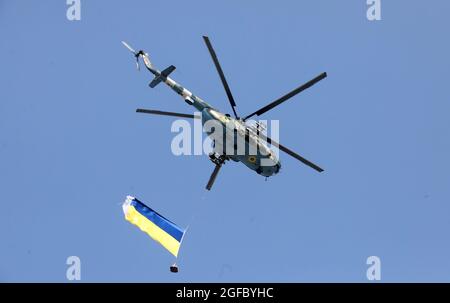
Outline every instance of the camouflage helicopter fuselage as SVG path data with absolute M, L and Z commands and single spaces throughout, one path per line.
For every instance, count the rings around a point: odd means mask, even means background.
M 227 114 L 221 112 L 167 76 L 176 68 L 172 66 L 163 71 L 156 69 L 151 62 L 147 53 L 141 51 L 137 54 L 141 56 L 146 67 L 151 73 L 155 75 L 155 79 L 150 83 L 150 87 L 154 87 L 161 82 L 163 82 L 179 95 L 181 96 L 186 103 L 192 106 L 201 113 L 202 124 L 206 132 L 214 142 L 214 153 L 210 154 L 210 158 L 215 164 L 217 159 L 217 161 L 232 160 L 236 162 L 241 162 L 249 168 L 261 175 L 267 177 L 277 174 L 280 170 L 281 164 L 277 156 L 266 144 L 267 144 L 259 135 L 258 129 L 249 126 L 241 119 L 236 119 Z M 221 132 L 213 128 L 222 127 Z M 218 134 L 221 134 L 222 140 L 218 139 Z M 244 144 L 239 145 L 240 141 Z

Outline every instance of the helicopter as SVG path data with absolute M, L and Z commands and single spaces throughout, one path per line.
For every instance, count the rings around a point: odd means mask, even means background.
M 203 127 L 209 137 L 213 139 L 213 151 L 209 154 L 209 158 L 215 166 L 206 186 L 207 191 L 211 189 L 221 168 L 226 161 L 231 160 L 235 162 L 240 162 L 266 178 L 275 175 L 280 171 L 281 163 L 278 157 L 267 144 L 270 144 L 308 166 L 319 172 L 323 172 L 322 168 L 272 139 L 264 134 L 265 126 L 259 123 L 248 125 L 249 117 L 260 116 L 305 90 L 327 77 L 327 73 L 323 72 L 316 77 L 247 116 L 240 117 L 236 110 L 236 104 L 215 51 L 208 37 L 203 35 L 204 41 L 211 56 L 229 101 L 234 117 L 229 114 L 223 113 L 200 98 L 173 80 L 169 76 L 176 68 L 172 65 L 161 71 L 156 68 L 150 60 L 149 54 L 142 50 L 136 51 L 125 42 L 121 42 L 135 57 L 137 70 L 140 70 L 139 58 L 142 60 L 147 70 L 155 76 L 149 85 L 152 89 L 163 82 L 184 99 L 186 103 L 192 106 L 201 113 L 201 117 L 196 115 L 183 113 L 138 108 L 136 112 L 141 113 L 195 119 L 201 119 Z M 218 141 L 212 129 L 222 128 L 225 135 Z M 244 142 L 245 147 L 243 152 L 236 152 L 239 148 L 235 142 Z M 206 130 L 205 125 L 213 121 L 215 126 Z

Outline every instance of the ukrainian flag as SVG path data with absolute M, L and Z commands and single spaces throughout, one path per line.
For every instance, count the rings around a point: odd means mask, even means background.
M 177 257 L 181 242 L 185 231 L 169 220 L 165 218 L 147 206 L 137 199 L 128 195 L 126 200 L 123 204 L 123 209 L 126 220 L 139 227 L 143 231 L 147 233 L 151 238 L 158 242 L 176 257 Z

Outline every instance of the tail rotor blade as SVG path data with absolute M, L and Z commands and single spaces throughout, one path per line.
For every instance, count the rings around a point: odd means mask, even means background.
M 139 59 L 140 58 L 136 57 L 136 67 L 139 72 L 140 70 Z
M 222 165 L 218 164 L 217 163 L 212 174 L 210 177 L 210 178 L 207 185 L 206 184 L 206 188 L 208 191 L 211 190 L 212 187 L 220 170 Z
M 137 52 L 129 45 L 125 42 L 123 41 L 121 41 L 124 46 L 131 52 L 134 54 L 136 61 L 136 67 L 138 71 L 140 71 L 139 58 L 139 52 Z
M 122 41 L 122 44 L 129 50 L 134 54 L 136 55 L 136 51 L 127 44 L 126 42 Z

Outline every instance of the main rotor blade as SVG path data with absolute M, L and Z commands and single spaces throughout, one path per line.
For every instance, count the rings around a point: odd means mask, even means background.
M 212 174 L 210 177 L 210 178 L 206 187 L 207 190 L 211 190 L 212 187 L 219 172 L 222 165 L 216 164 L 216 165 Z
M 321 80 L 327 77 L 327 73 L 325 72 L 306 83 L 302 85 L 285 95 L 276 100 L 255 112 L 251 114 L 244 118 L 244 121 L 251 117 L 255 115 L 259 116 L 286 101 L 297 94 L 307 89 L 315 84 Z
M 138 108 L 137 110 L 136 108 L 136 112 L 141 113 L 151 114 L 162 115 L 180 117 L 185 118 L 200 119 L 201 117 L 196 115 L 180 113 L 170 112 L 155 110 L 142 109 Z
M 319 172 L 323 172 L 324 170 L 315 164 L 304 158 L 286 147 L 277 142 L 270 138 L 260 133 L 260 137 L 264 140 L 278 148 L 280 150 L 295 158 L 303 163 Z
M 225 77 L 223 71 L 219 62 L 216 54 L 208 37 L 207 36 L 203 36 L 203 38 L 209 51 L 221 80 L 232 108 L 234 114 L 237 119 L 239 117 L 238 116 L 235 109 L 236 105 L 230 89 Z

